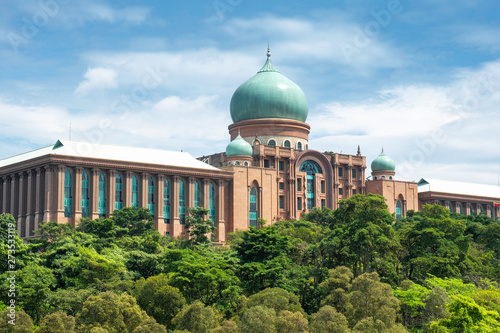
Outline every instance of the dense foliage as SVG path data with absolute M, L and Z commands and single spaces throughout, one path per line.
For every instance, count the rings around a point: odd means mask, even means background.
M 210 235 L 214 230 L 214 223 L 206 219 L 207 209 L 191 207 L 187 225 L 190 237 L 177 239 L 163 237 L 155 231 L 151 214 L 146 209 L 126 208 L 115 212 L 111 218 L 82 219 L 76 228 L 65 224 L 43 223 L 38 231 L 38 237 L 25 242 L 8 234 L 9 225 L 16 225 L 13 216 L 0 214 L 0 317 L 0 332 L 194 332 L 281 332 L 500 332 L 500 262 L 500 222 L 484 216 L 464 216 L 453 214 L 441 206 L 427 205 L 419 212 L 409 211 L 407 217 L 395 222 L 382 196 L 359 195 L 340 201 L 338 210 L 314 209 L 299 220 L 260 222 L 259 227 L 231 234 L 227 246 L 212 246 Z M 15 247 L 15 298 L 16 326 L 9 324 L 11 283 L 7 257 Z

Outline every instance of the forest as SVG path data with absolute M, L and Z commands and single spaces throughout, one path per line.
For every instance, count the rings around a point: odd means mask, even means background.
M 389 212 L 383 196 L 358 194 L 340 201 L 337 210 L 315 208 L 297 220 L 259 221 L 259 227 L 232 233 L 226 245 L 217 246 L 212 242 L 214 223 L 207 219 L 207 210 L 201 207 L 191 208 L 185 226 L 189 236 L 177 239 L 162 236 L 154 228 L 153 218 L 147 209 L 127 207 L 117 211 L 109 218 L 81 219 L 75 228 L 69 224 L 43 223 L 37 231 L 37 237 L 24 241 L 8 232 L 16 223 L 12 215 L 0 214 L 0 332 L 60 333 L 64 332 L 101 333 L 192 332 L 247 333 L 412 332 L 500 332 L 500 269 L 499 264 L 500 240 L 500 222 L 483 215 L 462 216 L 437 205 L 427 205 L 419 212 L 410 211 L 397 222 Z M 9 255 L 15 258 L 15 268 L 9 262 Z M 12 313 L 16 320 L 12 326 Z

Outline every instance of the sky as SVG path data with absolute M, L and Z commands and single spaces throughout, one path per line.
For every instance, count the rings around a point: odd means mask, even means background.
M 237 87 L 255 74 L 265 62 L 268 41 L 276 68 L 302 88 L 308 98 L 309 110 L 307 121 L 311 126 L 309 149 L 356 154 L 358 144 L 369 165 L 382 149 L 396 162 L 397 176 L 401 179 L 418 181 L 421 177 L 499 185 L 500 157 L 500 2 L 491 0 L 369 0 L 323 1 L 199 0 L 171 1 L 39 0 L 34 1 L 4 1 L 0 14 L 0 159 L 50 145 L 61 139 L 99 143 L 186 151 L 196 157 L 224 151 L 229 139 L 227 126 L 232 123 L 229 112 L 230 99 Z

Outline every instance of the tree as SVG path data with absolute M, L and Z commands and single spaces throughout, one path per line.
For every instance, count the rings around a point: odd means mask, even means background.
M 334 223 L 335 219 L 333 211 L 327 207 L 323 207 L 322 209 L 317 208 L 319 207 L 314 207 L 312 210 L 302 216 L 301 220 L 308 221 L 316 224 L 322 226 L 326 226 L 326 227 Z
M 338 312 L 332 307 L 328 305 L 325 305 L 316 313 L 311 316 L 310 324 L 309 329 L 311 333 L 348 333 L 352 331 L 349 328 L 347 319 L 343 314 Z
M 357 323 L 366 318 L 370 318 L 377 323 L 378 331 L 392 328 L 395 324 L 397 314 L 399 310 L 400 301 L 394 296 L 391 286 L 381 282 L 376 272 L 371 273 L 366 273 L 353 280 L 351 293 L 349 294 L 346 314 L 351 326 L 353 326 Z
M 5 333 L 31 333 L 33 330 L 33 322 L 30 316 L 21 309 L 16 309 L 14 315 L 9 308 L 0 313 L 0 332 Z M 9 322 L 15 314 L 15 322 L 14 320 L 15 325 Z
M 407 272 L 407 276 L 411 279 L 419 279 L 423 280 L 430 274 L 439 277 L 460 277 L 461 264 L 465 259 L 472 239 L 472 235 L 464 235 L 466 227 L 465 220 L 456 220 L 451 218 L 448 209 L 438 205 L 425 205 L 421 211 L 416 213 L 411 217 L 401 222 L 401 228 L 398 232 L 401 240 L 401 244 L 406 248 L 406 254 L 403 259 Z
M 359 275 L 358 267 L 362 269 L 362 273 L 370 272 L 370 265 L 372 260 L 377 257 L 386 255 L 397 248 L 398 244 L 396 240 L 394 231 L 391 227 L 394 219 L 387 209 L 384 197 L 379 195 L 371 194 L 365 195 L 357 194 L 349 198 L 345 199 L 339 201 L 339 208 L 333 212 L 334 221 L 329 227 L 334 231 L 333 236 L 344 240 L 338 242 L 346 249 L 339 249 L 343 252 L 347 252 L 349 261 L 353 268 L 353 272 L 355 277 Z
M 191 243 L 201 245 L 206 245 L 211 244 L 211 240 L 206 235 L 213 233 L 216 229 L 214 221 L 204 219 L 205 215 L 209 214 L 209 210 L 202 207 L 198 207 L 194 208 L 190 207 L 189 210 L 190 215 L 186 219 L 185 227 L 189 234 Z
M 152 318 L 147 315 L 145 311 L 141 310 L 134 298 L 126 293 L 120 296 L 110 291 L 95 296 L 91 296 L 85 301 L 82 311 L 76 316 L 77 331 L 83 333 L 91 333 L 95 327 L 104 329 L 111 333 L 133 333 L 137 327 L 151 323 Z
M 119 228 L 118 230 L 117 236 L 129 235 L 130 236 L 142 236 L 150 232 L 155 232 L 154 227 L 154 219 L 152 213 L 147 208 L 125 207 L 120 210 L 115 210 L 111 218 L 116 226 Z
M 226 320 L 219 326 L 211 330 L 211 333 L 238 333 L 238 326 L 236 322 L 232 320 Z
M 63 277 L 68 285 L 79 287 L 88 286 L 90 285 L 101 290 L 106 289 L 106 283 L 118 280 L 126 280 L 127 273 L 124 262 L 125 258 L 112 252 L 115 250 L 120 252 L 119 248 L 109 249 L 101 254 L 91 247 L 78 246 L 78 254 L 65 259 L 63 263 Z
M 177 330 L 187 330 L 192 333 L 206 333 L 217 326 L 221 320 L 220 314 L 210 306 L 206 306 L 199 301 L 197 301 L 188 306 L 185 306 L 183 310 L 176 315 L 172 322 L 175 326 Z
M 245 290 L 250 293 L 254 293 L 260 290 L 270 287 L 278 287 L 284 285 L 284 278 L 290 265 L 290 258 L 287 256 L 290 251 L 291 247 L 290 237 L 280 235 L 277 228 L 278 227 L 271 226 L 261 229 L 256 229 L 252 227 L 249 230 L 242 233 L 240 238 L 236 239 L 232 244 L 237 253 L 237 257 L 241 260 L 242 265 L 239 268 L 238 275 L 242 283 Z
M 161 274 L 155 277 L 151 277 L 146 280 L 142 278 L 136 282 L 133 294 L 136 298 L 138 305 L 150 316 L 156 319 L 157 322 L 162 324 L 170 329 L 174 328 L 170 321 L 182 310 L 186 302 L 183 296 L 180 292 L 178 288 L 173 287 L 168 284 L 169 280 L 165 274 Z
M 234 258 L 228 257 L 227 250 L 217 250 L 210 248 L 198 247 L 197 250 L 201 250 L 201 254 L 190 249 L 176 250 L 165 250 L 164 259 L 162 263 L 164 267 L 163 272 L 167 274 L 169 279 L 169 284 L 179 289 L 189 303 L 200 300 L 205 304 L 211 305 L 215 303 L 219 303 L 226 304 L 234 301 L 235 292 L 239 295 L 239 280 L 235 273 L 237 262 Z
M 303 310 L 301 306 L 299 301 L 299 297 L 290 292 L 280 288 L 269 288 L 260 292 L 249 297 L 247 301 L 247 307 L 260 306 L 265 306 L 275 310 L 278 315 L 282 311 L 287 310 L 293 312 L 298 312 L 303 313 Z
M 18 297 L 20 306 L 37 322 L 43 317 L 48 310 L 48 306 L 47 299 L 51 292 L 51 288 L 55 287 L 56 280 L 50 269 L 36 264 L 37 263 L 32 263 L 24 267 L 17 275 L 19 292 Z
M 301 312 L 297 311 L 298 312 L 293 312 L 286 310 L 280 312 L 276 319 L 276 325 L 277 333 L 306 333 L 308 330 L 308 321 Z
M 348 296 L 348 292 L 351 287 L 351 283 L 353 276 L 352 271 L 348 267 L 342 266 L 337 267 L 337 268 L 329 270 L 327 279 L 320 284 L 319 287 L 321 293 L 324 299 L 321 302 L 321 306 L 328 305 L 335 307 L 337 311 L 341 312 L 345 312 L 345 305 L 347 301 Z
M 240 318 L 240 322 L 238 328 L 240 333 L 278 333 L 275 326 L 276 320 L 276 310 L 260 305 L 258 305 L 245 309 Z
M 437 322 L 434 322 L 430 324 L 431 331 L 437 331 L 439 327 L 443 327 L 447 328 L 452 332 L 498 332 L 500 329 L 500 324 L 498 321 L 499 313 L 495 311 L 490 311 L 479 305 L 470 297 L 459 295 L 452 295 L 452 302 L 448 305 L 448 309 L 451 315 L 449 319 L 442 319 Z
M 65 289 L 59 288 L 49 294 L 47 299 L 47 303 L 49 303 L 51 310 L 57 309 L 63 311 L 68 314 L 75 317 L 77 313 L 81 311 L 84 303 L 89 296 L 97 294 L 96 290 L 89 288 L 84 289 L 70 288 Z
M 402 282 L 400 287 L 394 290 L 394 294 L 401 302 L 401 315 L 403 323 L 406 327 L 414 327 L 418 328 L 422 323 L 423 312 L 424 312 L 426 305 L 425 300 L 431 291 L 425 287 L 414 283 L 408 279 Z
M 75 319 L 73 316 L 69 316 L 61 311 L 59 311 L 54 313 L 47 315 L 41 319 L 39 327 L 34 333 L 75 333 Z
M 0 217 L 0 272 L 14 271 L 22 269 L 27 263 L 33 260 L 34 256 L 30 252 L 30 247 L 21 240 L 18 235 L 16 221 L 12 215 L 3 213 Z

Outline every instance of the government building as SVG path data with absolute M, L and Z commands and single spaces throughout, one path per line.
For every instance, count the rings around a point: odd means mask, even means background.
M 271 224 L 280 219 L 297 219 L 315 207 L 337 209 L 338 201 L 359 194 L 375 193 L 384 196 L 390 211 L 398 220 L 410 210 L 418 211 L 425 203 L 438 203 L 460 214 L 484 214 L 496 218 L 500 216 L 499 207 L 494 207 L 494 202 L 500 202 L 500 188 L 478 184 L 461 185 L 451 182 L 423 179 L 418 183 L 395 179 L 395 162 L 383 152 L 371 164 L 371 176 L 366 175 L 367 162 L 359 147 L 354 155 L 329 152 L 320 152 L 309 148 L 308 138 L 311 128 L 307 123 L 308 107 L 306 96 L 299 86 L 280 73 L 273 64 L 268 49 L 267 60 L 257 74 L 239 86 L 234 93 L 230 102 L 230 110 L 233 123 L 229 125 L 230 142 L 225 151 L 196 158 L 185 152 L 179 152 L 58 140 L 53 145 L 5 159 L 0 160 L 0 213 L 11 213 L 16 218 L 20 237 L 33 237 L 41 221 L 54 221 L 76 225 L 84 217 L 95 219 L 112 215 L 114 210 L 126 207 L 146 207 L 153 214 L 156 228 L 162 235 L 177 237 L 183 235 L 187 208 L 200 206 L 209 209 L 208 218 L 216 223 L 215 240 L 226 241 L 228 233 L 258 225 L 259 217 Z

